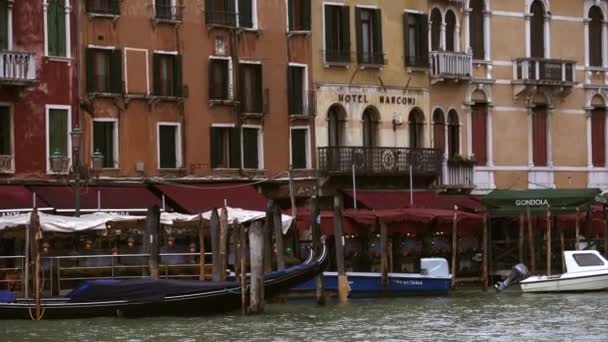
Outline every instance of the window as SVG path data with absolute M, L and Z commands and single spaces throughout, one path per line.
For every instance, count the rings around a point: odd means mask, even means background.
M 263 113 L 263 99 L 264 99 L 262 87 L 262 65 L 258 64 L 240 63 L 240 70 L 239 84 L 240 94 L 240 103 L 241 113 Z
M 86 0 L 86 9 L 87 13 L 99 14 L 110 15 L 120 15 L 120 0 Z
M 292 168 L 297 169 L 306 169 L 310 167 L 309 160 L 308 137 L 308 128 L 291 128 L 291 164 Z
M 540 0 L 535 0 L 532 4 L 530 10 L 531 14 L 531 18 L 530 22 L 531 28 L 530 32 L 531 36 L 530 38 L 531 50 L 531 57 L 536 58 L 545 58 L 545 28 L 544 30 L 545 22 L 545 8 Z
M 305 106 L 306 107 L 307 86 L 306 81 L 307 83 L 306 72 L 307 68 L 304 66 L 288 65 L 288 97 L 289 115 L 301 115 L 306 114 Z
M 473 58 L 477 60 L 485 60 L 485 46 L 484 41 L 485 37 L 484 16 L 484 0 L 470 0 L 470 9 L 469 30 L 470 44 L 473 51 Z
M 434 8 L 431 13 L 431 51 L 438 51 L 442 49 L 441 42 L 441 36 L 442 16 L 440 10 L 436 8 Z
M 591 115 L 591 125 L 592 147 L 592 162 L 594 167 L 605 167 L 606 165 L 605 149 L 606 141 L 605 127 L 606 117 L 606 113 L 605 108 L 593 108 Z
M 311 0 L 288 0 L 288 9 L 289 27 L 289 31 L 310 31 L 311 27 Z
M 329 110 L 328 115 L 328 136 L 329 146 L 333 147 L 337 146 L 341 146 L 342 129 L 340 120 L 344 109 L 337 105 L 333 105 Z
M 405 64 L 408 67 L 420 67 L 424 68 L 428 67 L 428 16 L 421 14 L 404 13 L 403 18 L 404 18 Z
M 154 53 L 154 92 L 156 96 L 177 97 L 182 97 L 182 80 L 181 55 L 175 54 L 166 54 Z
M 230 26 L 232 27 L 236 26 L 236 13 L 235 0 L 205 0 L 205 11 L 206 21 L 207 25 L 211 25 Z
M 158 157 L 160 169 L 176 169 L 181 167 L 181 141 L 179 124 L 164 124 L 160 123 L 158 127 L 158 149 L 159 155 Z
M 450 110 L 448 116 L 448 157 L 451 158 L 459 154 L 460 154 L 460 127 L 458 115 L 456 111 Z
M 67 50 L 67 37 L 66 19 L 70 17 L 66 13 L 65 0 L 47 0 L 48 5 L 47 8 L 47 40 L 48 56 L 63 57 L 68 57 Z
M 578 254 L 573 254 L 573 258 L 580 267 L 596 266 L 603 266 L 605 265 L 603 261 L 596 255 L 591 253 L 576 253 Z
M 602 38 L 603 24 L 603 15 L 601 10 L 598 6 L 594 6 L 590 9 L 589 16 L 590 20 L 589 25 L 589 65 L 596 67 L 603 67 L 603 59 L 602 55 L 605 42 Z
M 325 5 L 324 12 L 325 10 L 325 58 L 326 62 L 346 63 L 350 63 L 351 58 L 350 53 L 350 24 L 349 7 L 347 6 Z
M 10 107 L 6 106 L 0 106 L 0 156 L 10 156 L 13 154 L 12 149 L 12 135 L 11 112 Z
M 363 147 L 372 147 L 376 145 L 376 119 L 378 116 L 376 110 L 372 107 L 368 107 L 364 112 L 362 117 L 363 129 Z
M 87 90 L 91 93 L 122 93 L 122 55 L 120 50 L 106 49 L 88 48 L 86 53 L 87 63 Z
M 247 127 L 242 127 L 242 142 L 243 164 L 243 168 L 248 169 L 260 169 L 262 164 L 260 156 L 261 144 L 261 129 L 257 128 Z
M 255 9 L 256 0 L 238 0 L 238 26 L 242 28 L 247 28 L 252 29 L 256 27 L 255 19 L 256 7 Z
M 233 127 L 211 127 L 210 132 L 210 144 L 211 168 L 241 168 L 241 148 L 240 129 Z
M 487 164 L 487 117 L 488 113 L 487 104 L 483 103 L 477 103 L 472 106 L 472 151 L 477 165 L 484 166 Z
M 384 65 L 384 58 L 382 40 L 382 17 L 380 9 L 375 9 L 361 8 L 357 7 L 355 10 L 355 14 L 357 42 L 357 60 L 359 64 Z
M 445 119 L 444 114 L 442 110 L 438 108 L 434 111 L 433 116 L 433 130 L 434 148 L 440 150 L 444 153 L 446 144 L 445 139 Z
M 9 50 L 9 31 L 8 22 L 9 24 L 8 2 L 7 0 L 0 0 L 0 50 Z
M 93 153 L 98 152 L 102 153 L 104 157 L 103 162 L 103 168 L 115 168 L 117 164 L 115 157 L 117 146 L 116 142 L 117 138 L 116 124 L 115 121 L 105 121 L 97 120 L 93 122 Z
M 546 107 L 542 106 L 538 106 L 533 109 L 532 117 L 533 141 L 533 160 L 534 166 L 547 166 L 547 116 Z
M 231 90 L 231 63 L 229 59 L 209 58 L 209 99 L 212 100 L 223 100 L 227 101 L 232 99 Z
M 424 128 L 424 115 L 419 109 L 415 109 L 410 112 L 409 117 L 409 143 L 410 141 L 409 148 L 424 148 L 424 140 L 423 136 Z
M 176 0 L 154 0 L 155 18 L 159 20 L 173 21 L 177 21 L 181 20 L 181 7 L 176 4 Z
M 63 106 L 47 106 L 47 158 L 55 154 L 57 154 L 63 157 L 68 161 L 70 157 L 70 142 L 69 135 L 70 125 L 70 111 L 69 107 Z M 50 160 L 48 160 L 48 167 L 50 170 Z
M 452 10 L 448 10 L 445 17 L 446 23 L 446 30 L 445 45 L 446 43 L 445 50 L 448 51 L 456 51 L 456 43 L 455 45 L 456 37 L 456 16 Z

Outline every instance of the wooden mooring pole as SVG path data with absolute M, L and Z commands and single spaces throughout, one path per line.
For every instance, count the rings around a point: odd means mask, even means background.
M 250 225 L 249 230 L 250 263 L 251 265 L 250 288 L 250 297 L 249 314 L 259 314 L 264 312 L 264 291 L 263 258 L 265 238 L 264 237 L 264 230 L 261 221 L 255 221 Z
M 549 209 L 547 209 L 547 275 L 551 276 L 551 256 L 552 258 L 551 253 L 552 243 L 551 239 L 552 231 L 551 213 Z
M 205 230 L 206 228 L 201 214 L 199 217 L 199 222 L 198 226 L 199 230 L 199 280 L 205 280 L 206 276 L 205 261 Z
M 604 205 L 604 256 L 608 257 L 608 206 Z
M 488 290 L 488 228 L 488 224 L 489 218 L 486 212 L 483 217 L 483 222 L 482 251 L 483 255 L 482 262 L 482 285 L 484 290 Z
M 220 218 L 219 255 L 219 277 L 220 281 L 226 281 L 227 260 L 227 256 L 228 234 L 229 226 L 227 208 L 223 207 L 220 212 Z
M 525 221 L 524 214 L 522 213 L 519 218 L 519 234 L 518 245 L 519 261 L 520 263 L 524 263 L 524 239 Z
M 533 274 L 536 270 L 535 265 L 535 254 L 534 239 L 533 224 L 531 214 L 530 207 L 527 207 L 526 209 L 528 225 L 528 241 L 530 257 L 530 270 Z
M 388 227 L 386 223 L 380 223 L 380 237 L 381 259 L 381 284 L 383 289 L 386 290 L 388 287 L 388 262 Z
M 564 258 L 565 244 L 564 232 L 562 227 L 559 227 L 560 239 L 560 247 L 561 263 L 562 273 L 565 273 L 566 271 L 565 260 Z
M 34 209 L 31 214 L 30 219 L 30 228 L 28 232 L 30 233 L 31 248 L 29 252 L 31 256 L 33 264 L 32 267 L 34 299 L 35 309 L 35 316 L 31 317 L 34 320 L 38 320 L 42 319 L 41 296 L 40 265 L 40 241 L 42 238 L 42 230 L 40 225 L 38 213 L 37 209 Z
M 455 289 L 456 281 L 456 276 L 458 248 L 457 242 L 458 242 L 457 232 L 458 218 L 458 206 L 454 205 L 454 212 L 452 228 L 452 249 L 451 270 L 452 276 L 451 283 L 451 287 Z
M 338 293 L 340 302 L 344 303 L 348 302 L 348 295 L 350 290 L 345 270 L 344 261 L 344 241 L 342 220 L 343 220 L 342 212 L 343 202 L 340 194 L 336 194 L 334 197 L 334 232 L 336 256 L 336 264 L 338 275 Z
M 268 273 L 272 272 L 272 250 L 273 240 L 272 240 L 274 228 L 273 220 L 274 220 L 274 200 L 267 200 L 266 214 L 264 224 L 264 240 L 265 238 L 264 247 L 265 245 L 264 254 L 264 273 Z
M 148 213 L 146 219 L 146 229 L 147 247 L 149 276 L 155 278 L 159 278 L 160 244 L 159 238 L 160 226 L 160 208 L 157 204 L 148 209 Z
M 284 255 L 283 226 L 282 225 L 282 215 L 279 207 L 276 203 L 273 207 L 273 214 L 274 234 L 276 246 L 276 255 L 277 269 L 285 269 L 286 267 Z M 295 222 L 295 216 L 294 219 Z
M 315 253 L 320 253 L 322 247 L 321 238 L 319 215 L 320 216 L 318 199 L 315 193 L 311 199 L 310 206 L 311 219 L 312 247 Z M 322 306 L 326 304 L 326 299 L 324 291 L 323 274 L 321 273 L 315 277 L 315 281 L 316 295 L 317 303 Z
M 241 306 L 242 314 L 246 314 L 247 310 L 247 299 L 246 276 L 246 241 L 247 237 L 246 228 L 242 225 L 238 225 L 238 232 L 239 236 L 238 241 L 239 259 L 238 257 L 239 270 L 238 274 L 241 291 Z
M 216 208 L 212 210 L 210 221 L 210 235 L 212 254 L 212 281 L 220 281 L 220 267 L 221 269 L 220 260 L 220 224 L 219 215 Z
M 580 209 L 578 208 L 576 209 L 575 226 L 575 245 L 574 250 L 578 250 L 579 249 L 579 245 L 580 227 Z

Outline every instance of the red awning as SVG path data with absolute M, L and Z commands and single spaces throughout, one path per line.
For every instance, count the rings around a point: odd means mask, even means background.
M 41 210 L 52 210 L 50 205 L 38 195 L 35 196 L 34 193 L 24 186 L 16 185 L 0 185 L 0 212 L 19 212 L 30 211 L 34 206 Z
M 80 189 L 80 208 L 82 212 L 94 212 L 98 211 L 113 212 L 145 212 L 150 207 L 154 205 L 162 206 L 161 199 L 144 186 L 87 186 Z M 75 211 L 74 206 L 75 195 L 72 187 L 66 186 L 31 186 L 30 189 L 54 207 L 57 212 L 71 212 Z
M 196 185 L 154 185 L 181 209 L 180 211 L 195 214 L 226 206 L 243 209 L 265 211 L 266 209 L 266 200 L 264 196 L 256 191 L 250 184 L 235 184 L 226 183 L 222 184 Z
M 451 210 L 457 205 L 461 211 L 478 212 L 486 211 L 478 198 L 471 196 L 456 196 L 440 195 L 434 192 L 430 191 L 357 191 L 356 197 L 359 208 L 375 209 L 377 210 L 407 208 L 412 207 Z M 354 200 L 354 194 L 351 190 L 344 193 Z M 413 199 L 413 205 L 411 204 Z

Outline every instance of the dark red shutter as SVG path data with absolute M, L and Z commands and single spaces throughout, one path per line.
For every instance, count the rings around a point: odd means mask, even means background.
M 533 114 L 533 158 L 534 166 L 547 166 L 547 115 L 545 107 L 535 107 Z
M 540 0 L 536 0 L 531 7 L 531 25 L 531 57 L 536 58 L 545 58 L 544 44 L 545 39 L 544 30 L 545 14 L 545 10 Z
M 439 149 L 443 152 L 445 151 L 446 142 L 445 139 L 445 123 L 444 116 L 441 110 L 437 109 L 433 116 L 433 130 L 434 148 Z
M 591 124 L 592 146 L 592 161 L 594 167 L 606 167 L 605 150 L 605 145 L 606 141 L 605 132 L 605 119 L 606 115 L 604 109 L 593 109 L 591 119 L 592 120 Z
M 487 164 L 487 104 L 475 104 L 472 109 L 472 149 L 477 165 L 483 166 Z

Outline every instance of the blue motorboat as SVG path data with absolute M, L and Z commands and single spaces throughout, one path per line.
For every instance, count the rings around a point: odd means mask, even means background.
M 389 296 L 442 295 L 447 295 L 450 289 L 452 277 L 449 273 L 448 264 L 447 260 L 440 258 L 423 258 L 421 261 L 421 273 L 388 273 L 388 282 L 384 287 L 382 283 L 381 273 L 367 272 L 347 272 L 347 278 L 351 289 L 348 297 L 355 298 Z M 324 288 L 329 291 L 338 291 L 338 274 L 335 272 L 324 272 L 323 276 Z M 302 294 L 311 292 L 315 290 L 315 282 L 313 278 L 293 288 L 292 291 L 298 294 Z

